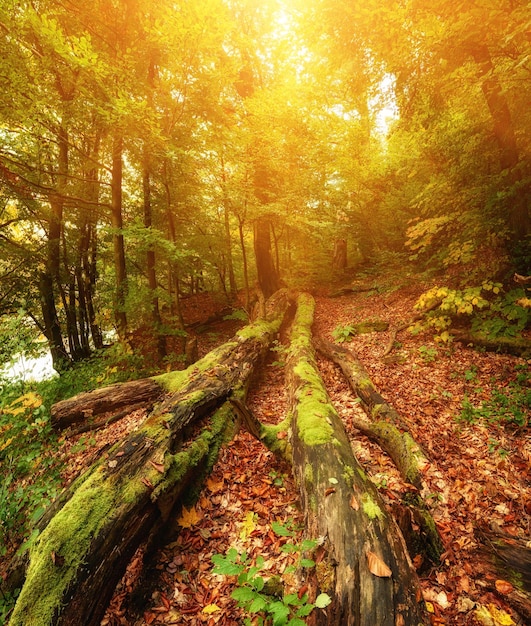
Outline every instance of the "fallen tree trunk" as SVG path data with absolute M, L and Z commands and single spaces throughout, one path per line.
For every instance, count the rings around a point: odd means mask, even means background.
M 120 409 L 126 410 L 130 407 L 144 403 L 152 405 L 166 392 L 162 383 L 157 382 L 156 378 L 146 378 L 112 385 L 92 391 L 81 393 L 52 405 L 51 410 L 51 422 L 53 429 L 62 430 L 76 423 L 85 421 L 99 415 Z
M 433 518 L 421 496 L 430 492 L 424 482 L 421 469 L 429 463 L 421 449 L 409 432 L 404 421 L 392 406 L 388 404 L 375 387 L 362 363 L 348 349 L 331 343 L 320 337 L 314 339 L 314 344 L 319 352 L 339 365 L 351 388 L 361 400 L 361 405 L 370 418 L 366 420 L 354 417 L 352 419 L 353 426 L 378 444 L 392 459 L 405 482 L 414 486 L 416 490 L 408 499 L 408 506 L 412 507 L 415 520 L 421 529 L 421 535 L 415 543 L 421 548 L 421 552 L 433 562 L 438 562 L 444 548 Z
M 187 370 L 158 378 L 171 393 L 156 409 L 140 429 L 126 437 L 71 485 L 68 494 L 61 499 L 62 507 L 56 512 L 30 548 L 24 583 L 10 619 L 10 626 L 78 626 L 81 618 L 84 626 L 95 626 L 99 624 L 117 583 L 136 549 L 164 525 L 182 494 L 194 487 L 209 472 L 215 461 L 220 447 L 232 428 L 228 402 L 211 417 L 213 411 L 222 405 L 233 390 L 245 388 L 256 364 L 265 353 L 280 325 L 288 298 L 277 297 L 276 308 L 268 320 L 249 325 L 237 334 L 235 338 L 209 354 Z M 208 418 L 197 436 L 185 445 L 190 436 L 186 429 L 201 418 Z
M 310 583 L 313 593 L 327 592 L 333 600 L 326 609 L 312 614 L 312 624 L 351 626 L 402 626 L 426 624 L 427 620 L 419 600 L 422 596 L 416 574 L 406 551 L 402 537 L 393 519 L 388 515 L 375 487 L 365 474 L 354 456 L 342 422 L 333 407 L 316 368 L 310 330 L 313 319 L 314 302 L 310 295 L 302 295 L 298 301 L 298 308 L 291 332 L 291 344 L 287 375 L 290 398 L 291 436 L 294 472 L 298 482 L 309 536 L 323 541 L 316 559 L 315 575 Z
M 516 356 L 527 357 L 531 354 L 531 341 L 522 337 L 502 337 L 491 339 L 485 336 L 470 333 L 470 332 L 458 330 L 451 330 L 451 336 L 457 341 L 464 344 L 476 346 L 484 349 L 490 352 L 499 352 Z

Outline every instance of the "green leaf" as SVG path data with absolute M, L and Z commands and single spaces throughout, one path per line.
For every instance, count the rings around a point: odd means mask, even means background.
M 215 566 L 213 569 L 214 574 L 230 576 L 234 575 L 238 576 L 241 572 L 243 567 L 241 564 L 237 564 L 222 555 L 217 554 L 212 556 L 212 559 L 211 559 Z
M 295 533 L 287 527 L 283 525 L 278 522 L 273 521 L 271 525 L 272 529 L 275 533 L 277 536 L 284 537 L 292 537 Z
M 308 603 L 303 605 L 297 610 L 296 615 L 300 617 L 305 617 L 309 615 L 313 610 L 315 607 L 315 605 L 311 603 Z
M 315 601 L 315 606 L 319 608 L 324 608 L 328 606 L 332 601 L 330 597 L 327 593 L 322 593 L 317 596 L 317 597 Z
M 297 594 L 293 593 L 294 594 L 288 594 L 284 596 L 283 600 L 284 604 L 289 605 L 297 604 L 299 599 Z
M 231 597 L 240 603 L 245 604 L 252 602 L 255 598 L 259 596 L 255 591 L 248 587 L 238 587 L 231 593 Z
M 256 595 L 252 601 L 250 605 L 247 610 L 251 613 L 257 613 L 263 610 L 267 607 L 267 601 L 260 595 Z

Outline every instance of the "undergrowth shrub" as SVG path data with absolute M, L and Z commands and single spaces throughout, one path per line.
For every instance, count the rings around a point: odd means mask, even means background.
M 0 557 L 4 556 L 9 549 L 19 544 L 21 540 L 55 497 L 60 489 L 60 471 L 61 463 L 54 455 L 57 445 L 57 437 L 50 425 L 49 409 L 36 389 L 36 384 L 32 388 L 21 383 L 3 384 L 0 402 L 0 463 L 4 472 L 4 479 L 0 486 Z
M 428 328 L 436 332 L 436 341 L 443 342 L 451 341 L 450 326 L 469 326 L 473 332 L 480 333 L 490 339 L 502 337 L 514 337 L 520 334 L 530 322 L 530 310 L 522 305 L 524 294 L 522 289 L 515 289 L 503 294 L 502 284 L 485 281 L 480 285 L 459 289 L 452 289 L 448 287 L 434 287 L 421 295 L 414 308 L 421 311 L 437 305 L 424 318 L 413 326 L 412 331 L 417 332 Z

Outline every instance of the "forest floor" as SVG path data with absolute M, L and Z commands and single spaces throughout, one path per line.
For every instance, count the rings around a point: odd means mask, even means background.
M 493 390 L 508 390 L 518 373 L 530 364 L 521 358 L 477 351 L 459 344 L 445 346 L 434 342 L 433 334 L 425 331 L 415 335 L 403 330 L 391 355 L 381 359 L 393 328 L 412 318 L 417 297 L 432 285 L 413 281 L 407 286 L 351 294 L 335 298 L 316 293 L 315 333 L 333 341 L 333 329 L 366 320 L 384 320 L 390 323 L 389 331 L 361 334 L 345 345 L 357 354 L 383 397 L 407 420 L 412 435 L 423 448 L 430 462 L 422 473 L 432 495 L 430 505 L 445 547 L 441 563 L 431 568 L 413 555 L 433 625 L 518 624 L 505 600 L 512 587 L 509 582 L 495 579 L 487 567 L 476 529 L 486 522 L 510 536 L 529 538 L 531 529 L 531 432 L 494 420 L 463 418 L 463 408 L 468 402 L 477 407 L 492 397 Z M 235 587 L 235 578 L 213 574 L 212 555 L 224 555 L 232 547 L 253 557 L 264 557 L 264 577 L 279 575 L 285 591 L 297 593 L 305 581 L 291 568 L 298 556 L 281 546 L 301 540 L 303 521 L 298 503 L 298 492 L 287 464 L 280 461 L 243 429 L 222 452 L 198 502 L 175 520 L 174 534 L 157 554 L 150 573 L 149 598 L 131 601 L 143 556 L 140 552 L 135 556 L 115 595 L 101 626 L 179 624 L 219 626 L 244 624 L 244 614 L 230 595 Z M 337 366 L 319 357 L 318 364 L 334 405 L 343 420 L 357 457 L 389 506 L 409 490 L 385 453 L 351 426 L 352 416 L 362 410 Z M 251 389 L 247 403 L 261 422 L 277 423 L 286 415 L 283 351 L 288 339 L 282 335 Z M 140 411 L 91 436 L 91 443 L 78 452 L 79 437 L 66 440 L 62 452 L 69 459 L 66 479 L 91 463 L 103 445 L 118 440 L 145 417 Z M 212 326 L 207 334 L 199 335 L 200 355 L 232 335 L 237 322 L 227 321 Z M 294 532 L 291 538 L 278 533 L 279 525 Z M 204 302 L 197 307 L 204 314 L 210 305 Z

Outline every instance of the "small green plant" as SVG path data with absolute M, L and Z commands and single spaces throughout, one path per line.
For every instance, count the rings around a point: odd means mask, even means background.
M 426 363 L 432 363 L 436 361 L 438 354 L 438 352 L 436 348 L 424 346 L 419 346 L 418 351 L 422 359 Z
M 236 309 L 231 312 L 231 313 L 224 316 L 223 320 L 227 321 L 232 320 L 247 322 L 248 322 L 249 318 L 249 317 L 246 311 L 242 309 Z
M 342 343 L 348 341 L 356 334 L 356 330 L 353 325 L 349 324 L 344 326 L 339 325 L 332 331 L 332 335 L 333 339 L 339 343 Z
M 53 455 L 57 439 L 50 426 L 49 414 L 41 395 L 21 383 L 4 386 L 0 406 L 0 463 L 5 473 L 0 488 L 0 556 L 4 555 L 10 546 L 16 546 L 58 492 L 60 487 L 59 462 Z
M 215 574 L 236 577 L 237 586 L 230 596 L 237 601 L 238 605 L 255 618 L 246 617 L 244 623 L 249 626 L 256 624 L 260 626 L 305 626 L 304 619 L 316 608 L 325 608 L 332 601 L 327 593 L 321 593 L 313 603 L 309 602 L 307 593 L 291 593 L 285 594 L 277 576 L 269 576 L 264 572 L 265 562 L 263 556 L 258 556 L 253 563 L 247 552 L 240 553 L 234 548 L 230 548 L 225 555 L 217 554 L 212 556 Z M 298 545 L 289 542 L 282 546 L 281 551 L 301 553 L 316 548 L 317 542 L 307 540 Z M 291 521 L 284 525 L 273 521 L 272 528 L 277 535 L 284 537 L 293 537 L 296 532 Z M 301 558 L 298 567 L 309 568 L 315 567 L 313 559 Z
M 465 381 L 470 382 L 477 379 L 477 366 L 473 365 L 470 368 L 465 371 L 464 375 Z
M 267 475 L 273 480 L 273 484 L 278 487 L 282 487 L 286 478 L 286 474 L 284 473 L 280 473 L 275 470 L 273 470 Z
M 484 401 L 478 406 L 474 406 L 466 394 L 463 399 L 461 413 L 458 419 L 470 423 L 474 423 L 480 420 L 488 422 L 515 426 L 519 428 L 524 428 L 528 426 L 531 412 L 531 389 L 529 385 L 530 376 L 527 366 L 517 366 L 516 370 L 517 374 L 515 380 L 502 390 L 497 388 L 492 391 L 490 400 Z M 471 375 L 473 370 L 469 370 Z
M 488 451 L 491 453 L 498 453 L 502 459 L 507 457 L 510 453 L 508 450 L 504 449 L 498 441 L 492 438 L 488 439 Z

